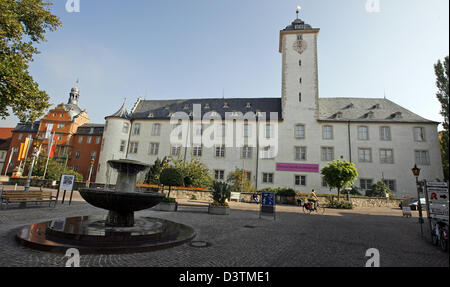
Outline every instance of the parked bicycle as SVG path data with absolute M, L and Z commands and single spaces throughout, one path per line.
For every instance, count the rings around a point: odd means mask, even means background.
M 449 243 L 448 236 L 448 224 L 444 222 L 440 221 L 439 221 L 434 224 L 433 228 L 432 237 L 432 243 L 435 245 L 439 245 L 441 249 L 441 250 L 446 251 L 448 250 L 448 241 Z

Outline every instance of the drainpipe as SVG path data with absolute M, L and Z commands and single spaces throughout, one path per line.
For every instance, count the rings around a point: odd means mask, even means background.
M 259 164 L 259 118 L 260 117 L 256 116 L 256 135 L 257 139 L 256 152 L 256 182 L 255 186 L 256 190 L 258 190 L 258 186 Z
M 349 161 L 352 162 L 352 158 L 351 145 L 351 138 L 350 125 L 350 121 L 348 121 L 348 135 L 349 151 Z

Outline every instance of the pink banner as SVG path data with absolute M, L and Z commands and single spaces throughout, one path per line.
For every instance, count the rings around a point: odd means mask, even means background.
M 279 171 L 285 171 L 304 172 L 319 173 L 319 165 L 317 164 L 302 164 L 284 163 L 277 163 L 276 166 L 276 170 Z

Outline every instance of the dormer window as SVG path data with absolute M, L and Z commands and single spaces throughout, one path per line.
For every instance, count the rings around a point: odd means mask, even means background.
M 392 113 L 391 118 L 396 119 L 401 119 L 402 117 L 402 113 L 401 112 L 397 112 L 393 114 Z
M 169 113 L 168 117 L 172 117 L 174 113 L 173 112 L 169 112 Z
M 342 118 L 342 114 L 343 113 L 339 112 L 335 114 L 334 117 L 336 119 L 341 119 Z
M 204 108 L 206 109 L 210 109 L 210 105 L 207 103 L 206 103 Z
M 380 109 L 380 104 L 375 104 L 375 105 L 370 108 L 372 109 Z
M 250 109 L 248 108 L 251 108 L 251 103 L 249 102 L 247 102 L 246 107 L 246 108 Z
M 166 105 L 165 108 L 167 110 L 169 110 L 169 105 Z
M 229 106 L 227 102 L 225 102 L 223 108 L 229 108 Z
M 153 118 L 154 116 L 154 114 L 153 113 L 149 113 L 148 118 Z
M 369 112 L 365 114 L 364 117 L 365 118 L 370 119 L 374 118 L 374 113 L 373 112 Z
M 189 104 L 185 104 L 183 109 L 186 110 L 190 109 L 189 108 Z
M 211 116 L 216 116 L 219 114 L 217 112 L 213 110 L 211 113 Z
M 353 103 L 351 103 L 347 105 L 344 109 L 350 109 L 354 107 Z

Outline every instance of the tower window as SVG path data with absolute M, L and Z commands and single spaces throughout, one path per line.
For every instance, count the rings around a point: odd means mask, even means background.
M 302 78 L 300 78 L 299 81 L 300 84 L 302 84 Z
M 299 60 L 299 66 L 302 66 L 302 62 L 303 61 Z
M 300 91 L 299 96 L 299 102 L 303 101 L 302 100 L 302 94 Z

